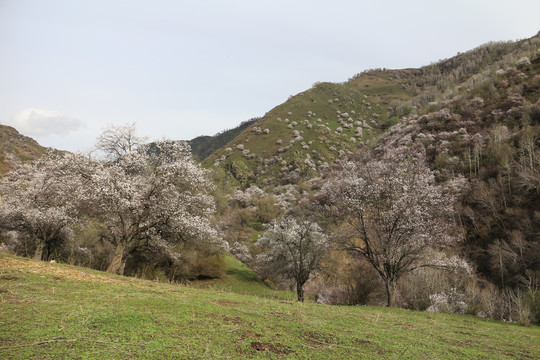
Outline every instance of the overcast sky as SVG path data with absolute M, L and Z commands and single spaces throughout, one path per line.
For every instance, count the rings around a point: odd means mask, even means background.
M 83 150 L 90 147 L 101 130 L 108 124 L 137 123 L 140 134 L 153 138 L 190 139 L 199 135 L 211 135 L 253 117 L 262 115 L 294 94 L 303 91 L 318 81 L 341 82 L 366 69 L 378 67 L 395 68 L 417 67 L 464 52 L 489 41 L 513 40 L 531 37 L 540 30 L 540 1 L 457 0 L 453 1 L 423 0 L 350 1 L 288 0 L 185 1 L 177 0 L 0 0 L 0 123 L 10 125 L 44 145 L 67 150 Z

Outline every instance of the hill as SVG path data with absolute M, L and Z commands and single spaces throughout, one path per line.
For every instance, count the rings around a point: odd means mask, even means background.
M 388 124 L 388 119 L 383 108 L 355 89 L 338 84 L 328 83 L 318 83 L 311 88 L 290 98 L 284 103 L 272 109 L 250 127 L 242 132 L 232 141 L 212 154 L 203 162 L 208 166 L 219 166 L 243 188 L 251 184 L 266 185 L 279 185 L 298 182 L 299 179 L 309 179 L 333 164 L 336 159 L 370 145 Z
M 525 57 L 536 58 L 536 52 L 540 45 L 540 36 L 538 34 L 530 38 L 517 41 L 495 42 L 489 42 L 471 50 L 417 69 L 403 69 L 399 70 L 379 69 L 367 70 L 352 77 L 346 84 L 359 90 L 380 104 L 385 105 L 396 115 L 403 115 L 415 110 L 432 102 L 448 99 L 467 89 L 478 85 L 488 79 L 498 70 L 514 67 L 519 60 Z
M 14 359 L 34 359 L 79 357 L 87 359 L 115 358 L 120 359 L 206 358 L 221 359 L 250 358 L 313 358 L 324 359 L 347 358 L 367 359 L 380 358 L 421 358 L 532 359 L 540 357 L 540 329 L 484 320 L 475 317 L 423 313 L 397 309 L 366 307 L 342 307 L 274 300 L 222 291 L 199 289 L 122 277 L 67 265 L 45 263 L 0 254 L 0 295 L 2 310 L 0 314 L 0 357 Z
M 193 154 L 199 161 L 203 161 L 215 151 L 231 141 L 243 131 L 252 124 L 256 122 L 259 118 L 254 118 L 243 122 L 238 126 L 232 129 L 225 130 L 213 136 L 200 136 L 188 141 Z
M 4 174 L 12 168 L 16 163 L 34 160 L 40 157 L 47 149 L 38 144 L 34 139 L 20 134 L 17 130 L 12 127 L 3 125 L 0 124 L 0 175 Z
M 259 120 L 205 160 L 205 165 L 220 170 L 232 180 L 226 191 L 230 196 L 222 217 L 226 236 L 232 249 L 241 249 L 248 262 L 257 255 L 253 245 L 264 226 L 304 199 L 309 199 L 318 190 L 326 177 L 337 167 L 337 160 L 360 157 L 368 153 L 375 159 L 403 147 L 417 147 L 425 150 L 430 167 L 440 184 L 456 186 L 461 197 L 457 205 L 459 211 L 457 220 L 463 227 L 465 240 L 457 250 L 476 268 L 481 289 L 495 284 L 502 297 L 503 292 L 515 291 L 525 294 L 536 289 L 540 278 L 539 199 L 540 187 L 540 35 L 518 41 L 489 43 L 447 59 L 416 69 L 374 69 L 355 75 L 345 83 L 318 83 L 271 110 Z M 531 305 L 531 311 L 539 315 L 540 305 Z M 344 274 L 352 269 L 342 269 Z
M 273 186 L 306 181 L 333 165 L 336 160 L 359 150 L 372 148 L 377 142 L 380 135 L 406 115 L 424 113 L 426 108 L 438 102 L 447 100 L 479 86 L 492 76 L 496 71 L 514 66 L 523 57 L 535 58 L 540 39 L 536 36 L 529 39 L 513 42 L 492 42 L 456 56 L 416 69 L 389 70 L 385 69 L 368 70 L 354 76 L 345 83 L 316 83 L 312 88 L 291 97 L 284 103 L 274 108 L 226 144 L 220 141 L 219 146 L 212 145 L 207 148 L 219 148 L 203 161 L 207 167 L 217 166 L 235 181 L 238 186 L 245 188 L 252 184 L 263 186 Z M 200 139 L 201 147 L 205 146 L 206 139 Z

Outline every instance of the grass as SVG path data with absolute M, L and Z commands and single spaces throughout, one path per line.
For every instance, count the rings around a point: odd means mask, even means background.
M 269 359 L 289 358 L 294 359 L 529 359 L 540 358 L 540 329 L 483 320 L 475 317 L 425 313 L 374 307 L 340 307 L 271 299 L 228 292 L 159 283 L 105 274 L 101 272 L 59 264 L 51 264 L 0 254 L 0 358 L 13 359 L 109 359 Z
M 395 77 L 391 76 L 400 73 L 400 70 L 391 70 L 389 71 L 374 71 L 370 73 L 367 73 L 349 80 L 348 85 L 355 89 L 360 91 L 365 94 L 373 100 L 380 104 L 389 105 L 393 102 L 398 101 L 407 101 L 415 95 L 413 91 L 409 89 Z
M 287 300 L 291 301 L 296 299 L 296 294 L 291 291 L 275 291 L 270 288 L 250 269 L 231 255 L 225 255 L 224 261 L 226 277 L 223 279 L 199 280 L 192 283 L 188 286 L 195 288 L 204 289 L 211 289 L 223 292 L 223 291 L 256 296 L 267 298 Z

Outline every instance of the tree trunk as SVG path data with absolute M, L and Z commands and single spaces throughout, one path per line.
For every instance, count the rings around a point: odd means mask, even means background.
M 297 298 L 299 302 L 303 302 L 304 301 L 304 297 L 303 284 L 297 283 Z
M 390 307 L 396 307 L 396 281 L 391 280 L 387 280 L 389 281 L 385 282 L 387 294 L 387 306 Z
M 38 260 L 42 260 L 44 249 L 46 245 L 45 242 L 38 242 L 36 248 L 33 259 Z
M 124 254 L 125 250 L 125 245 L 121 243 L 119 243 L 116 248 L 115 251 L 112 261 L 106 270 L 106 272 L 112 273 L 115 274 L 123 275 L 124 268 L 125 264 Z

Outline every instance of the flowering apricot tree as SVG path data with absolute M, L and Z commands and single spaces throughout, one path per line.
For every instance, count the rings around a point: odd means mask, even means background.
M 174 245 L 181 241 L 218 241 L 217 233 L 211 225 L 215 207 L 214 200 L 210 193 L 213 186 L 205 171 L 193 162 L 188 143 L 173 141 L 161 141 L 153 144 L 152 148 L 142 145 L 117 156 L 114 161 L 102 162 L 93 177 L 95 213 L 106 229 L 102 237 L 114 246 L 115 250 L 112 261 L 107 269 L 108 272 L 122 274 L 127 257 L 136 250 L 147 249 L 165 253 L 175 260 L 179 255 L 174 250 Z
M 56 154 L 52 152 L 32 164 L 24 165 L 13 171 L 0 181 L 0 230 L 16 231 L 33 241 L 34 258 L 42 260 L 44 251 L 48 246 L 72 235 L 70 227 L 82 213 L 98 220 L 103 229 L 100 237 L 114 247 L 114 253 L 107 271 L 122 274 L 128 256 L 139 250 L 149 250 L 167 255 L 172 261 L 180 256 L 174 247 L 180 242 L 192 241 L 197 242 L 208 241 L 223 244 L 212 225 L 215 206 L 211 193 L 213 186 L 205 171 L 192 160 L 189 146 L 184 142 L 162 141 L 146 146 L 136 135 L 134 126 L 109 127 L 99 139 L 98 148 L 104 156 L 100 159 L 70 154 Z
M 266 233 L 259 238 L 257 244 L 266 250 L 257 257 L 262 266 L 269 267 L 275 272 L 295 281 L 297 290 L 297 299 L 302 302 L 304 298 L 303 286 L 307 281 L 313 272 L 320 269 L 321 265 L 321 260 L 328 249 L 328 241 L 321 229 L 316 223 L 308 219 L 299 219 L 298 221 L 292 217 L 288 217 L 270 226 Z
M 384 282 L 387 294 L 388 306 L 396 306 L 396 285 L 401 276 L 418 268 L 429 266 L 445 267 L 445 263 L 438 256 L 435 260 L 431 255 L 434 249 L 446 246 L 458 240 L 459 236 L 453 226 L 455 197 L 435 183 L 433 175 L 427 166 L 422 152 L 415 154 L 409 151 L 396 151 L 386 155 L 380 160 L 351 161 L 344 163 L 342 169 L 323 186 L 320 195 L 321 199 L 326 199 L 327 207 L 343 224 L 342 238 L 344 247 L 351 252 L 362 256 L 373 266 Z
M 77 221 L 78 206 L 85 201 L 84 196 L 85 192 L 80 190 L 89 179 L 80 176 L 81 166 L 85 166 L 85 158 L 72 154 L 58 154 L 50 151 L 37 161 L 30 164 L 24 164 L 6 175 L 0 182 L 0 229 L 16 231 L 27 238 L 35 249 L 33 257 L 38 260 L 42 260 L 45 251 L 52 243 L 61 240 L 70 240 L 72 236 L 69 226 Z

